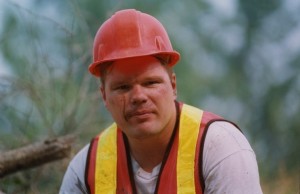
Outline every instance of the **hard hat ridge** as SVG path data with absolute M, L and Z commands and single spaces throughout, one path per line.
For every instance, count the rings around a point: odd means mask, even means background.
M 89 67 L 89 71 L 94 75 L 100 77 L 99 66 L 104 63 L 134 57 L 147 56 L 151 55 L 158 56 L 168 61 L 168 65 L 172 66 L 176 64 L 180 57 L 179 53 L 173 50 L 170 40 L 166 31 L 160 22 L 152 16 L 133 9 L 125 9 L 117 12 L 101 25 L 95 37 L 93 52 L 93 62 Z

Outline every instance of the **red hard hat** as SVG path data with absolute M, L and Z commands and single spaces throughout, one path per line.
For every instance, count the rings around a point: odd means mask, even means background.
M 147 56 L 151 55 L 167 59 L 168 65 L 172 66 L 176 64 L 180 58 L 179 53 L 173 50 L 170 40 L 166 31 L 160 22 L 152 16 L 133 9 L 129 9 L 127 10 L 122 10 L 117 12 L 102 25 L 99 29 L 94 39 L 93 56 L 93 63 L 89 66 L 89 70 L 94 76 L 100 77 L 99 66 L 104 63 L 134 57 Z

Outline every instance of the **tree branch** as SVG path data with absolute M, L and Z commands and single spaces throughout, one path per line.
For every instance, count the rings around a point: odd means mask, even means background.
M 70 154 L 72 144 L 75 140 L 75 137 L 72 135 L 66 135 L 68 136 L 57 137 L 59 138 L 50 139 L 32 144 L 13 150 L 8 151 L 0 154 L 0 179 L 7 175 L 19 171 L 26 169 L 31 168 L 42 165 L 46 163 L 65 158 Z

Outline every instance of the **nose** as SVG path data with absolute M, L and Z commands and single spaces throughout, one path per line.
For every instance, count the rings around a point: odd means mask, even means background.
M 133 105 L 137 105 L 142 104 L 146 102 L 147 102 L 147 97 L 145 91 L 143 87 L 139 85 L 136 85 L 132 87 L 130 94 L 130 101 Z

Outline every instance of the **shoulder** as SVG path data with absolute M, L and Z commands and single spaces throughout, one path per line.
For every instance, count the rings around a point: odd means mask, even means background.
M 233 152 L 240 150 L 244 150 L 253 151 L 248 141 L 242 132 L 236 126 L 229 122 L 225 121 L 215 121 L 208 127 L 208 131 L 206 137 L 205 143 L 208 149 L 213 149 L 222 148 L 223 151 L 228 149 L 228 151 Z
M 78 152 L 75 156 L 71 161 L 64 176 L 62 184 L 60 189 L 60 193 L 87 193 L 86 190 L 85 182 L 84 177 L 85 179 L 85 169 L 87 156 L 89 148 L 89 144 L 88 144 Z
M 77 171 L 82 169 L 84 170 L 83 166 L 84 167 L 85 167 L 87 156 L 90 145 L 89 143 L 88 145 L 87 145 L 80 150 L 71 161 L 69 167 L 70 167 L 76 170 Z
M 204 169 L 209 169 L 207 165 L 211 167 L 216 165 L 226 158 L 239 152 L 249 152 L 255 157 L 253 150 L 250 145 L 248 141 L 241 131 L 231 123 L 224 121 L 216 121 L 211 124 L 208 129 L 204 142 L 203 156 L 204 174 L 206 173 Z

